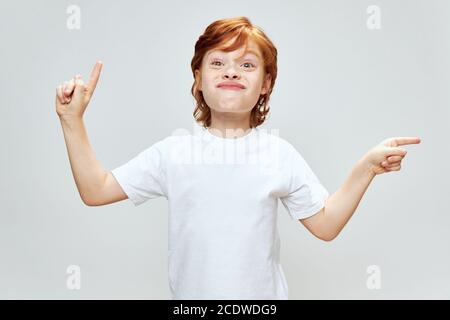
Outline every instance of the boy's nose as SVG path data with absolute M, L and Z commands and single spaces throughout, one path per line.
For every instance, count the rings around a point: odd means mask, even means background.
M 230 75 L 232 79 L 236 79 L 240 76 L 236 73 L 227 73 L 223 76 L 227 79 L 231 78 L 230 77 Z

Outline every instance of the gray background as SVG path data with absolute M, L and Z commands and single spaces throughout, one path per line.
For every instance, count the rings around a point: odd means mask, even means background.
M 408 154 L 402 163 L 402 170 L 377 176 L 369 187 L 353 217 L 337 238 L 329 243 L 318 240 L 279 205 L 279 222 L 282 262 L 289 285 L 290 299 L 383 299 L 450 298 L 449 174 L 448 170 L 450 41 L 450 1 L 283 1 L 274 5 L 273 1 L 142 1 L 1 1 L 0 5 L 0 135 L 1 143 L 0 176 L 0 299 L 19 299 L 168 299 L 167 258 L 167 202 L 165 198 L 152 199 L 136 209 L 129 200 L 101 207 L 87 207 L 81 201 L 72 176 L 61 127 L 55 111 L 55 87 L 80 72 L 86 80 L 97 58 L 105 63 L 97 89 L 84 117 L 90 142 L 103 166 L 112 169 L 126 162 L 144 149 L 180 128 L 192 130 L 194 101 L 190 91 L 193 79 L 190 67 L 195 42 L 208 24 L 218 19 L 243 15 L 262 28 L 277 46 L 279 52 L 278 77 L 271 99 L 271 115 L 262 128 L 275 129 L 299 150 L 331 194 L 344 182 L 353 166 L 362 155 L 385 138 L 399 136 L 420 136 L 423 144 L 407 146 Z M 70 30 L 66 27 L 67 7 L 73 3 L 81 7 L 81 30 Z M 81 290 L 69 290 L 66 286 L 68 265 L 81 266 Z M 366 26 L 368 5 L 378 5 L 381 10 L 381 30 L 369 30 Z M 381 290 L 369 290 L 366 285 L 368 265 L 379 265 L 381 272 Z

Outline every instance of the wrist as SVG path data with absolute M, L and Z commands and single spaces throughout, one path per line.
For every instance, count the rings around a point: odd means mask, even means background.
M 68 116 L 62 117 L 60 115 L 59 119 L 60 119 L 61 126 L 62 124 L 63 129 L 73 129 L 81 126 L 84 125 L 83 120 L 83 118 L 79 117 L 73 117 L 75 116 L 67 117 Z
M 375 168 L 372 162 L 367 155 L 365 155 L 359 160 L 357 165 L 361 174 L 368 176 L 371 179 L 375 177 L 376 175 L 374 168 L 375 170 Z
M 69 116 L 65 115 L 66 116 L 58 116 L 61 123 L 76 123 L 83 122 L 83 118 L 79 116 L 72 116 L 74 115 Z

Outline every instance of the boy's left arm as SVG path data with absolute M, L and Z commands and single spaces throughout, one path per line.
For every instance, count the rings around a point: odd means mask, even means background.
M 400 145 L 417 144 L 421 142 L 420 138 L 416 137 L 398 137 L 394 138 L 388 138 L 372 149 L 361 158 L 353 168 L 349 176 L 341 187 L 327 199 L 324 208 L 316 214 L 308 218 L 299 220 L 309 231 L 317 237 L 325 241 L 331 241 L 339 234 L 353 214 L 358 206 L 360 201 L 372 180 L 376 175 L 394 171 L 399 171 L 401 167 L 401 162 L 407 152 L 405 149 L 399 147 Z

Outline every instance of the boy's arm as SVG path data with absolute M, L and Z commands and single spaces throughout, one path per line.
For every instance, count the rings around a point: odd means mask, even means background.
M 338 235 L 352 216 L 369 185 L 376 175 L 392 171 L 399 171 L 401 167 L 401 161 L 407 153 L 404 149 L 397 147 L 400 145 L 421 143 L 419 138 L 400 137 L 387 139 L 369 151 L 353 168 L 348 178 L 340 188 L 326 200 L 324 208 L 316 214 L 308 218 L 299 220 L 307 229 L 317 237 L 325 241 L 331 241 Z
M 86 205 L 90 205 L 94 202 L 96 194 L 99 194 L 105 184 L 107 173 L 95 156 L 94 152 L 89 143 L 85 127 L 82 119 L 67 121 L 61 118 L 61 123 L 72 172 L 79 193 L 82 200 Z
M 369 171 L 363 159 L 354 166 L 348 178 L 340 188 L 326 200 L 325 207 L 316 214 L 308 218 L 299 220 L 309 231 L 317 237 L 325 241 L 330 241 L 334 239 L 344 227 L 355 211 L 361 199 L 375 175 L 370 169 Z
M 80 75 L 76 75 L 72 80 L 64 82 L 64 84 L 57 87 L 57 91 L 55 99 L 56 111 L 59 117 L 63 131 L 71 168 L 73 176 L 81 198 L 86 205 L 100 205 L 110 203 L 124 199 L 127 197 L 113 176 L 103 168 L 101 164 L 96 158 L 93 150 L 89 142 L 85 126 L 83 120 L 83 115 L 90 101 L 97 84 L 102 68 L 102 61 L 97 61 L 91 73 L 89 81 L 85 84 Z

